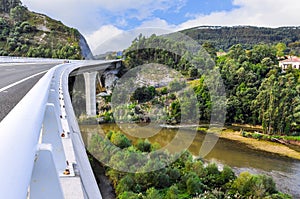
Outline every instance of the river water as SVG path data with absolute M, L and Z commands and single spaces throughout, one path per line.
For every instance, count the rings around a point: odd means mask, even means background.
M 253 174 L 265 174 L 273 177 L 276 183 L 278 190 L 291 194 L 295 198 L 300 198 L 300 161 L 270 153 L 256 150 L 250 148 L 244 144 L 238 142 L 220 138 L 210 153 L 203 159 L 210 162 L 214 162 L 219 166 L 228 165 L 238 174 L 242 172 L 247 171 Z M 85 143 L 88 148 L 89 141 L 93 134 L 104 134 L 111 130 L 121 130 L 116 124 L 104 124 L 102 125 L 82 125 L 80 128 Z M 145 129 L 148 131 L 159 132 L 147 139 L 151 142 L 157 142 L 162 146 L 166 146 L 175 138 L 178 131 L 177 129 L 172 129 L 162 128 L 158 130 L 157 128 L 150 127 Z M 205 135 L 201 133 L 198 133 L 191 138 L 188 136 L 194 134 L 189 130 L 179 130 L 186 132 L 186 139 L 194 139 L 189 148 L 188 149 L 195 157 L 199 157 L 199 152 L 203 142 Z M 129 135 L 127 135 L 134 143 L 137 139 Z

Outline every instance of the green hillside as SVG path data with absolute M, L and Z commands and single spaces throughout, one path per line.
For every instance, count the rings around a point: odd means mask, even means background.
M 242 44 L 243 48 L 250 49 L 255 45 L 261 43 L 269 44 L 273 45 L 281 42 L 287 45 L 286 53 L 300 54 L 300 27 L 291 27 L 269 28 L 262 27 L 242 26 L 231 27 L 209 26 L 201 26 L 181 31 L 185 34 L 196 40 L 202 44 L 208 42 L 212 44 L 219 50 L 228 51 L 231 46 L 238 44 Z
M 54 20 L 42 14 L 35 13 L 30 11 L 24 6 L 23 6 L 19 0 L 1 0 L 0 11 L 0 56 L 12 56 L 35 57 L 57 58 L 66 59 L 83 59 L 91 57 L 91 52 L 83 36 L 76 29 L 65 26 L 62 22 Z

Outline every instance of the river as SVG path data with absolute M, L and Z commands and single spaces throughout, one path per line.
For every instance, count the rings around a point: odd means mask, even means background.
M 291 194 L 295 198 L 300 198 L 300 161 L 270 153 L 256 150 L 250 148 L 244 144 L 238 142 L 220 138 L 210 153 L 203 159 L 210 162 L 214 162 L 219 166 L 228 165 L 238 174 L 242 172 L 247 171 L 253 174 L 265 174 L 273 177 L 276 183 L 278 190 Z M 120 130 L 116 124 L 105 124 L 101 125 L 80 125 L 83 140 L 88 147 L 89 139 L 96 133 L 102 134 L 106 133 L 110 130 Z M 176 129 L 171 129 L 163 128 L 155 135 L 147 139 L 151 142 L 158 142 L 161 146 L 165 146 L 172 141 L 178 132 Z M 201 133 L 197 133 L 192 143 L 188 149 L 195 157 L 199 157 L 199 151 L 203 142 L 205 135 Z M 181 130 L 187 135 L 192 134 L 189 130 Z M 157 128 L 150 127 L 146 130 L 153 131 L 157 131 Z M 137 140 L 135 137 L 127 136 L 134 142 Z

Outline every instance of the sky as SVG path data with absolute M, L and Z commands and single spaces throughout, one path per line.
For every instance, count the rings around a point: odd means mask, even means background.
M 162 34 L 199 26 L 209 25 L 228 26 L 246 25 L 270 27 L 291 26 L 300 26 L 300 0 L 22 0 L 23 4 L 27 6 L 30 10 L 48 15 L 50 17 L 63 22 L 65 25 L 76 28 L 85 36 L 94 55 L 111 50 L 121 50 L 127 47 L 140 32 L 147 36 L 153 33 Z

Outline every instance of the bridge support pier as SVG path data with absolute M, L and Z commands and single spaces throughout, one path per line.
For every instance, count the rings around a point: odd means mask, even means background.
M 86 110 L 87 116 L 96 116 L 96 77 L 98 73 L 99 72 L 88 72 L 84 73 L 85 84 L 86 102 Z

